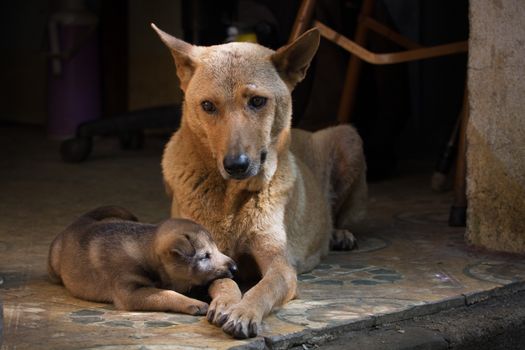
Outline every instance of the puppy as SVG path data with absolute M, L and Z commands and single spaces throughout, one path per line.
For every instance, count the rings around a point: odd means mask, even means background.
M 206 285 L 219 278 L 231 278 L 237 267 L 232 259 L 219 252 L 209 233 L 201 226 L 189 220 L 181 219 L 169 219 L 158 225 L 138 223 L 136 217 L 125 209 L 113 205 L 95 209 L 80 217 L 55 238 L 50 247 L 48 262 L 48 272 L 51 279 L 57 283 L 61 283 L 76 297 L 92 301 L 114 303 L 118 309 L 129 310 L 167 311 L 198 315 L 206 314 L 208 307 L 206 303 L 186 296 L 180 293 L 187 293 L 192 287 Z

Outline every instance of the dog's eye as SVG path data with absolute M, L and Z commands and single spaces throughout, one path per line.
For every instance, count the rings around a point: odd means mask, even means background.
M 211 102 L 207 100 L 206 100 L 201 103 L 201 105 L 202 109 L 207 113 L 211 114 L 215 112 L 217 110 L 215 105 Z
M 267 100 L 267 98 L 266 97 L 258 96 L 255 96 L 251 97 L 248 103 L 248 104 L 251 108 L 258 109 L 262 107 L 266 104 Z
M 201 260 L 205 260 L 210 259 L 211 256 L 209 252 L 205 254 L 199 259 Z

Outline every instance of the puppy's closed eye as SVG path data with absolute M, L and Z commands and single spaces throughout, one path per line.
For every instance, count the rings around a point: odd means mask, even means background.
M 210 259 L 211 255 L 209 252 L 206 252 L 206 253 L 199 257 L 199 260 L 203 261 L 208 260 Z
M 192 258 L 195 254 L 196 253 L 195 249 L 187 235 L 180 235 L 174 242 L 170 252 L 172 255 L 186 259 Z

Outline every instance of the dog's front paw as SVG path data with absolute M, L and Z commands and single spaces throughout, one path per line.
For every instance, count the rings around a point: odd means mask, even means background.
M 222 327 L 223 331 L 237 339 L 242 339 L 256 337 L 261 328 L 262 315 L 253 310 L 253 308 L 246 307 L 240 303 L 231 307 L 229 317 Z
M 196 316 L 205 315 L 207 313 L 209 306 L 208 304 L 195 299 L 190 303 L 189 303 L 183 307 L 181 311 L 184 313 Z
M 334 229 L 330 241 L 330 249 L 337 251 L 345 251 L 353 249 L 358 244 L 353 234 L 349 231 L 345 229 Z
M 211 323 L 217 326 L 221 327 L 228 319 L 230 314 L 230 310 L 232 306 L 236 304 L 240 301 L 239 297 L 231 295 L 222 295 L 213 299 L 208 310 L 207 315 L 207 320 Z
M 237 284 L 232 280 L 227 278 L 215 280 L 210 286 L 209 293 L 213 299 L 208 310 L 207 317 L 209 322 L 220 327 L 227 321 L 229 316 L 231 307 L 240 302 L 242 298 L 242 294 Z

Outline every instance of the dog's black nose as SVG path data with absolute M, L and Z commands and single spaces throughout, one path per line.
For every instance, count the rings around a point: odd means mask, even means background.
M 250 165 L 250 158 L 245 154 L 241 154 L 237 155 L 227 155 L 223 160 L 223 165 L 226 172 L 233 177 L 240 176 L 244 175 L 247 171 Z

